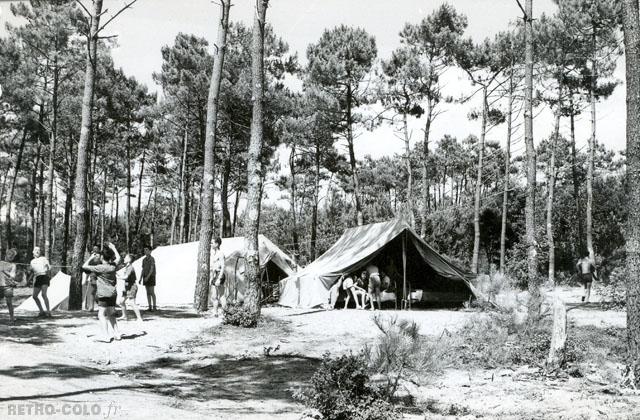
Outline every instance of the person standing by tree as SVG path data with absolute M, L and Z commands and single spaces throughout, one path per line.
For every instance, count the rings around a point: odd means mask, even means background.
M 50 265 L 48 259 L 41 255 L 41 250 L 38 246 L 33 249 L 33 258 L 30 263 L 31 270 L 33 271 L 34 279 L 33 294 L 32 296 L 39 309 L 39 313 L 38 317 L 51 317 L 50 310 L 50 306 L 47 294 L 48 287 L 50 286 Z M 41 292 L 42 298 L 47 312 L 44 311 L 38 296 Z
M 224 254 L 220 248 L 222 241 L 220 237 L 216 237 L 212 243 L 212 250 L 210 258 L 211 264 L 210 263 L 211 271 L 210 277 L 211 279 L 211 293 L 212 305 L 214 312 L 214 316 L 218 318 L 218 310 L 219 306 L 222 306 L 223 312 L 226 308 L 225 284 L 224 266 L 225 268 L 225 258 Z
M 15 249 L 8 249 L 5 257 L 6 261 L 0 261 L 0 299 L 5 298 L 10 318 L 10 324 L 14 324 L 15 321 L 12 298 L 13 300 L 13 290 L 16 286 L 15 277 L 16 279 L 16 266 L 13 261 L 17 253 Z
M 582 298 L 582 302 L 589 302 L 591 288 L 593 280 L 597 278 L 597 273 L 594 261 L 590 257 L 588 254 L 578 260 L 576 266 L 580 280 L 583 285 L 584 289 L 584 293 Z
M 149 246 L 144 246 L 144 252 L 145 256 L 142 262 L 142 270 L 140 283 L 145 286 L 148 304 L 148 310 L 152 312 L 157 310 L 155 290 L 156 280 L 156 272 L 155 261 L 151 254 L 151 250 Z
M 82 266 L 82 270 L 87 273 L 96 273 L 97 277 L 97 285 L 98 317 L 99 322 L 104 328 L 104 338 L 98 341 L 109 343 L 113 339 L 117 340 L 121 339 L 115 314 L 115 309 L 117 296 L 116 283 L 116 266 L 120 263 L 121 258 L 115 246 L 111 243 L 107 243 L 107 247 L 102 250 L 100 254 L 101 259 L 100 264 L 92 265 L 93 255 L 88 258 Z M 113 331 L 111 337 L 109 334 L 109 325 Z
M 131 254 L 127 254 L 124 258 L 124 268 L 121 275 L 125 282 L 125 288 L 123 292 L 123 300 L 121 305 L 122 309 L 122 317 L 118 319 L 128 321 L 127 312 L 127 303 L 129 302 L 136 316 L 138 323 L 142 326 L 143 319 L 135 301 L 138 288 L 136 282 L 136 273 L 132 266 L 133 258 Z

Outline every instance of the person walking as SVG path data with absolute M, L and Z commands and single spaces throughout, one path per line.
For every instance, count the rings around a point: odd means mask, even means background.
M 15 323 L 13 303 L 13 290 L 16 286 L 16 266 L 13 262 L 17 253 L 14 248 L 6 250 L 5 261 L 0 261 L 0 299 L 5 298 L 9 313 L 11 326 Z
M 30 263 L 30 266 L 35 279 L 33 287 L 33 294 L 32 296 L 39 310 L 39 314 L 38 317 L 51 317 L 50 310 L 50 306 L 47 294 L 48 287 L 50 286 L 50 264 L 47 258 L 41 255 L 41 250 L 38 246 L 33 249 L 33 258 Z M 46 313 L 38 297 L 41 294 L 46 309 Z
M 118 318 L 128 322 L 127 309 L 127 303 L 130 305 L 136 316 L 138 323 L 142 325 L 143 320 L 139 309 L 135 301 L 137 293 L 138 287 L 136 283 L 136 274 L 132 265 L 133 259 L 132 254 L 127 254 L 124 258 L 124 267 L 121 276 L 125 282 L 125 287 L 123 293 L 123 300 L 121 304 L 122 310 L 122 317 Z
M 111 243 L 107 243 L 107 247 L 102 249 L 100 255 L 101 259 L 100 264 L 94 265 L 90 264 L 94 256 L 89 257 L 82 266 L 82 270 L 87 273 L 95 273 L 97 276 L 97 287 L 98 317 L 99 325 L 102 326 L 105 336 L 97 341 L 110 343 L 113 339 L 120 340 L 121 336 L 118 327 L 115 312 L 116 301 L 117 297 L 116 284 L 116 274 L 117 266 L 121 258 L 115 246 Z
M 224 266 L 225 268 L 225 258 L 224 254 L 220 248 L 222 241 L 220 237 L 216 237 L 212 242 L 212 249 L 210 259 L 211 299 L 215 317 L 218 317 L 219 306 L 222 306 L 223 312 L 226 308 L 225 281 Z
M 594 261 L 590 259 L 588 254 L 582 258 L 577 261 L 576 267 L 579 277 L 580 281 L 583 286 L 583 295 L 581 301 L 587 303 L 589 302 L 591 289 L 593 280 L 598 278 L 597 276 L 597 272 Z
M 152 312 L 157 310 L 155 290 L 156 280 L 156 272 L 155 261 L 151 254 L 151 250 L 148 246 L 144 246 L 144 252 L 145 256 L 142 261 L 142 270 L 140 284 L 145 285 L 148 305 L 148 310 Z

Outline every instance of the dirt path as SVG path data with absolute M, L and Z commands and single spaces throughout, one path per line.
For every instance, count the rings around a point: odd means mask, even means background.
M 258 329 L 244 329 L 221 326 L 219 319 L 198 317 L 188 308 L 167 309 L 146 318 L 143 333 L 134 322 L 121 323 L 127 339 L 109 344 L 93 342 L 98 330 L 94 315 L 60 312 L 51 321 L 22 317 L 14 328 L 0 328 L 0 418 L 6 417 L 11 405 L 39 402 L 60 410 L 65 404 L 99 404 L 101 415 L 82 418 L 104 418 L 107 411 L 112 418 L 150 418 L 162 413 L 162 418 L 279 419 L 299 419 L 304 409 L 293 398 L 293 392 L 306 384 L 326 351 L 336 354 L 358 350 L 378 334 L 370 312 L 353 310 L 339 311 L 299 311 L 275 307 L 263 309 L 264 320 Z M 640 402 L 637 397 L 621 397 L 595 393 L 586 388 L 584 380 L 572 380 L 551 385 L 511 372 L 483 371 L 466 371 L 447 369 L 436 381 L 420 389 L 425 407 L 436 403 L 443 418 L 458 418 L 467 415 L 489 418 L 616 418 Z M 385 311 L 385 315 L 412 319 L 420 325 L 422 333 L 437 337 L 445 330 L 453 332 L 471 318 L 487 315 L 475 312 L 435 310 L 406 312 Z M 624 326 L 624 312 L 607 312 L 584 308 L 570 311 L 570 321 L 598 326 Z M 46 418 L 70 418 L 58 412 Z M 0 326 L 6 323 L 6 314 L 0 312 Z

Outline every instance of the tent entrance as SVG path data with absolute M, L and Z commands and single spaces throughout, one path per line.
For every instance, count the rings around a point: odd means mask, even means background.
M 469 299 L 472 295 L 471 291 L 462 279 L 445 277 L 439 275 L 420 253 L 412 239 L 406 237 L 406 231 L 399 235 L 379 250 L 376 254 L 359 264 L 358 270 L 364 269 L 369 264 L 374 264 L 390 278 L 391 284 L 386 291 L 395 293 L 397 308 L 409 309 L 413 306 L 423 307 L 458 306 Z

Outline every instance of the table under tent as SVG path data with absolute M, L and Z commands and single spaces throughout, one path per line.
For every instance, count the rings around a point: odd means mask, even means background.
M 193 303 L 197 273 L 198 242 L 191 242 L 182 244 L 158 247 L 152 251 L 156 266 L 156 284 L 155 291 L 159 305 L 189 305 Z M 261 270 L 262 300 L 267 301 L 272 297 L 272 291 L 278 288 L 278 284 L 281 279 L 291 275 L 295 272 L 295 262 L 277 246 L 263 235 L 259 235 L 259 257 Z M 244 237 L 222 238 L 221 249 L 225 256 L 225 283 L 228 302 L 242 302 L 245 294 L 246 284 L 244 277 L 244 269 L 245 265 L 244 250 Z M 142 257 L 132 264 L 139 279 L 141 274 Z M 137 297 L 136 302 L 146 304 L 146 298 L 143 287 Z
M 281 294 L 279 304 L 287 307 L 310 308 L 324 305 L 329 302 L 329 291 L 342 274 L 356 274 L 365 269 L 368 264 L 373 264 L 390 277 L 392 286 L 383 293 L 383 297 L 392 300 L 392 308 L 409 308 L 414 305 L 459 306 L 464 302 L 476 297 L 477 293 L 470 281 L 473 275 L 452 263 L 437 252 L 416 234 L 404 220 L 397 219 L 387 222 L 378 223 L 347 229 L 334 245 L 316 260 L 302 270 L 280 281 Z

